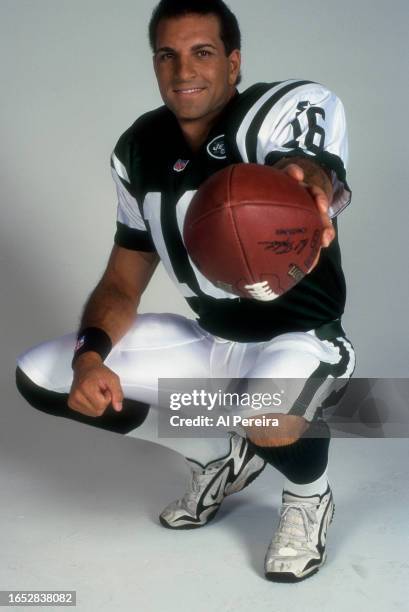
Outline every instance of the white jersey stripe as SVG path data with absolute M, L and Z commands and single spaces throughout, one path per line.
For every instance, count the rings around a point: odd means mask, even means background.
M 130 181 L 126 168 L 113 152 L 112 157 L 112 163 L 116 171 L 116 172 L 120 178 L 130 184 Z
M 249 160 L 246 148 L 246 139 L 248 131 L 254 118 L 264 104 L 268 100 L 282 89 L 292 83 L 296 83 L 298 80 L 294 79 L 292 80 L 288 80 L 273 87 L 257 100 L 257 102 L 253 105 L 245 116 L 238 130 L 236 137 L 236 141 L 238 149 L 242 158 L 245 163 L 249 163 Z
M 118 199 L 117 220 L 121 223 L 133 229 L 146 231 L 146 227 L 140 214 L 138 205 L 136 199 L 126 190 L 117 174 L 115 169 L 111 167 L 111 171 L 116 187 Z

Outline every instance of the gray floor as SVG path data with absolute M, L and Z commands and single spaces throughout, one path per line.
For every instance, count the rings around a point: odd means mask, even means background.
M 85 612 L 139 609 L 148 612 L 187 610 L 213 612 L 317 610 L 382 612 L 388 610 L 407 610 L 409 597 L 408 444 L 407 439 L 334 439 L 331 450 L 330 476 L 335 494 L 336 514 L 329 536 L 327 565 L 314 577 L 297 585 L 281 585 L 268 582 L 263 578 L 263 557 L 278 516 L 281 476 L 267 469 L 252 487 L 228 499 L 214 522 L 202 530 L 175 533 L 162 528 L 157 521 L 158 510 L 182 492 L 186 472 L 182 458 L 175 453 L 158 445 L 101 431 L 41 414 L 31 409 L 19 398 L 10 383 L 3 388 L 0 473 L 2 497 L 1 507 L 0 590 L 77 590 L 77 609 Z

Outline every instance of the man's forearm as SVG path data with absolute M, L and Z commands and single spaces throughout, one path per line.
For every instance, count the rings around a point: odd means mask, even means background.
M 274 166 L 274 168 L 283 169 L 287 166 L 293 163 L 296 164 L 302 168 L 304 172 L 304 182 L 310 185 L 314 185 L 321 188 L 324 191 L 330 203 L 332 201 L 333 189 L 329 171 L 324 169 L 313 160 L 301 156 L 299 157 L 293 156 L 295 157 L 284 158 L 278 161 Z
M 109 336 L 114 345 L 128 330 L 134 321 L 139 300 L 131 297 L 125 293 L 120 291 L 114 284 L 100 282 L 90 296 L 85 306 L 81 321 L 80 328 L 83 329 L 87 327 L 97 327 L 103 329 Z
M 110 344 L 115 345 L 130 328 L 134 322 L 137 308 L 142 294 L 153 274 L 159 259 L 156 253 L 147 253 L 124 248 L 114 245 L 105 271 L 100 281 L 90 296 L 84 308 L 80 326 L 81 330 L 92 327 L 100 329 L 108 335 L 108 339 L 94 330 L 92 338 L 87 336 L 82 345 L 77 349 L 75 363 L 96 360 L 102 362 L 102 358 Z

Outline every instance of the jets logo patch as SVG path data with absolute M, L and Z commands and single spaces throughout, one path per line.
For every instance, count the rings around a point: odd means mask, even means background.
M 207 147 L 207 151 L 210 156 L 216 159 L 226 159 L 226 151 L 224 139 L 224 134 L 223 134 L 216 137 L 208 143 Z
M 177 172 L 182 172 L 186 167 L 190 160 L 186 160 L 178 159 L 175 163 L 173 167 L 173 170 Z

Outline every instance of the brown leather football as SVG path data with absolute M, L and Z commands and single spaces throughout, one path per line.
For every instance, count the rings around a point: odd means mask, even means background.
M 273 300 L 289 290 L 308 273 L 319 252 L 323 226 L 314 200 L 306 188 L 283 172 L 268 166 L 242 163 L 229 166 L 213 175 L 202 184 L 190 203 L 184 222 L 184 242 L 190 257 L 201 273 L 218 287 L 239 296 L 266 301 Z

